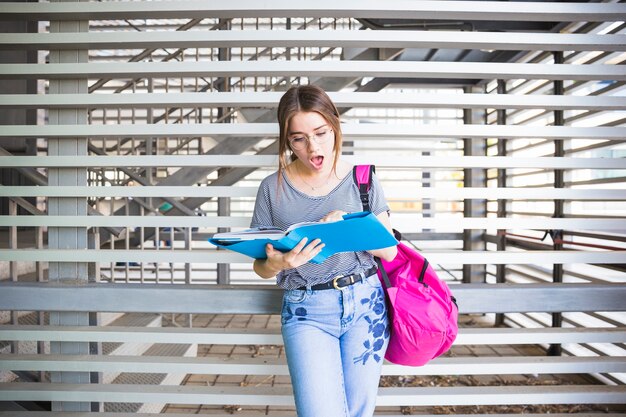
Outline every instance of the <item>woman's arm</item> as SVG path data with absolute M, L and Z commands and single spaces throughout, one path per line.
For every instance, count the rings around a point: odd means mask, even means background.
M 268 279 L 273 277 L 277 275 L 280 270 L 273 266 L 268 264 L 268 259 L 255 259 L 253 265 L 253 269 L 257 275 L 264 279 Z
M 383 259 L 388 262 L 393 260 L 397 254 L 397 246 L 394 245 L 390 247 L 367 251 L 371 254 L 376 257 Z M 385 211 L 376 216 L 380 222 L 388 229 L 390 233 L 394 234 L 393 233 L 388 213 Z
M 272 245 L 268 243 L 266 246 L 267 259 L 256 259 L 253 264 L 253 269 L 261 278 L 268 279 L 273 277 L 281 271 L 285 269 L 295 268 L 308 262 L 320 253 L 324 246 L 320 239 L 315 239 L 307 245 L 307 238 L 303 238 L 290 252 L 284 253 L 274 249 Z

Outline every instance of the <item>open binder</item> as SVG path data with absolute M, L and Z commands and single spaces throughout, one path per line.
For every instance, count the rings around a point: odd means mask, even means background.
M 266 259 L 265 245 L 270 242 L 276 250 L 287 252 L 294 248 L 304 237 L 308 237 L 308 242 L 318 238 L 326 245 L 322 250 L 311 262 L 318 264 L 336 253 L 379 249 L 396 245 L 398 241 L 370 211 L 346 214 L 341 221 L 322 223 L 301 223 L 291 226 L 287 231 L 271 228 L 255 228 L 242 231 L 216 234 L 209 242 L 219 247 L 235 251 L 257 259 Z

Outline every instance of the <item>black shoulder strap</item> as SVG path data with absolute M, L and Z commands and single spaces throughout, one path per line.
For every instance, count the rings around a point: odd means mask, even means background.
M 370 211 L 369 198 L 369 191 L 371 187 L 373 174 L 375 171 L 375 165 L 356 165 L 353 169 L 353 179 L 359 191 L 360 195 L 360 199 L 363 207 L 363 211 Z

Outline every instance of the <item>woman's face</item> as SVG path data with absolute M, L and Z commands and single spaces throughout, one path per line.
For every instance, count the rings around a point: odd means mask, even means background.
M 335 136 L 331 126 L 323 116 L 316 112 L 298 112 L 291 118 L 288 129 L 287 137 L 290 148 L 301 162 L 306 169 L 316 173 L 328 172 L 332 167 L 334 158 Z

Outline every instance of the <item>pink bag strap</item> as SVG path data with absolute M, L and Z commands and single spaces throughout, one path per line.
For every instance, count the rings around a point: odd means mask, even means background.
M 371 186 L 372 180 L 372 176 L 375 171 L 375 165 L 356 165 L 353 170 L 353 179 L 359 190 L 361 202 L 363 207 L 363 211 L 370 211 L 369 200 L 369 193 Z
M 369 191 L 371 187 L 372 180 L 372 176 L 375 171 L 375 165 L 356 165 L 353 170 L 353 179 L 359 190 L 361 203 L 363 207 L 363 211 L 370 211 L 369 200 Z M 380 258 L 374 256 L 374 259 L 378 267 L 379 272 L 384 282 L 384 288 L 391 288 L 391 283 Z

